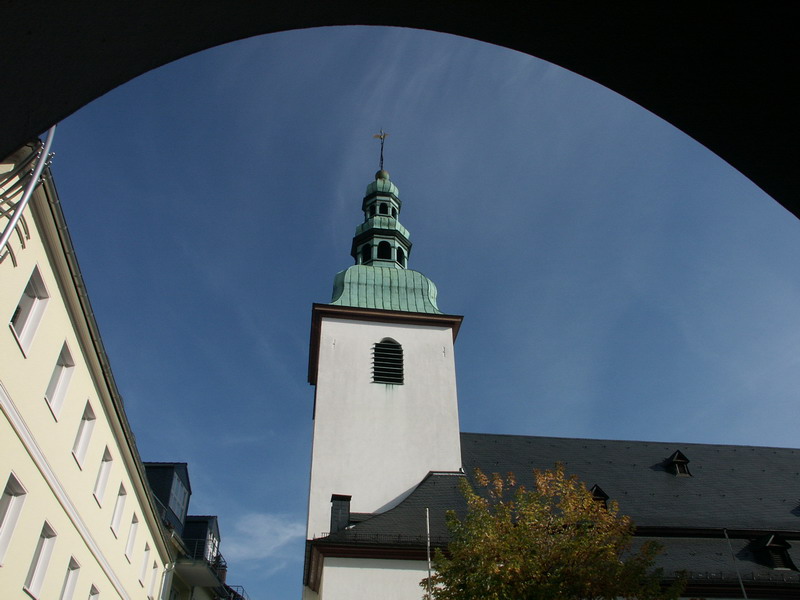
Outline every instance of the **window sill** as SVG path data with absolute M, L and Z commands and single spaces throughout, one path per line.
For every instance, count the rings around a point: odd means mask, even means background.
M 13 324 L 9 323 L 9 328 L 11 331 L 14 338 L 17 343 L 24 358 L 28 358 L 27 353 L 28 348 L 31 342 L 24 344 L 13 325 Z
M 72 451 L 72 455 L 79 469 L 82 471 L 82 462 L 77 456 L 74 451 L 73 453 Z
M 39 596 L 33 592 L 25 586 L 23 586 L 23 591 L 28 595 L 35 600 L 38 600 Z
M 44 397 L 45 402 L 51 413 L 55 421 L 58 422 L 58 414 L 60 411 L 60 405 L 57 410 L 46 397 Z

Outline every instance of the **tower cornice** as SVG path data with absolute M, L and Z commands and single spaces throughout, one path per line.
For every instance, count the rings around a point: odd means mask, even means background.
M 450 328 L 455 342 L 464 316 L 456 315 L 421 313 L 356 307 L 314 303 L 312 307 L 312 320 L 310 336 L 310 342 L 308 380 L 310 384 L 316 385 L 321 325 L 323 318 L 328 318 L 348 320 L 442 327 Z

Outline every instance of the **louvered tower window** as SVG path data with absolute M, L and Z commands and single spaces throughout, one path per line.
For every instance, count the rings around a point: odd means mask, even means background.
M 402 346 L 394 340 L 389 338 L 385 338 L 374 345 L 373 352 L 373 382 L 380 383 L 399 385 L 403 384 L 403 353 Z

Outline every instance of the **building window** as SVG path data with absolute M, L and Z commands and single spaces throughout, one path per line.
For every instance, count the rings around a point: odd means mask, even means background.
M 383 241 L 378 244 L 377 257 L 379 259 L 386 259 L 391 260 L 391 246 L 388 241 Z
M 397 212 L 396 208 L 393 207 L 391 210 L 391 214 L 393 218 L 397 218 Z
M 60 352 L 45 393 L 45 398 L 54 416 L 58 417 L 66 395 L 66 391 L 75 366 L 73 359 L 65 342 Z
M 134 550 L 136 537 L 138 529 L 138 517 L 134 514 L 131 521 L 129 532 L 126 544 L 125 554 L 126 558 L 130 561 Z
M 376 213 L 376 207 L 373 203 L 373 205 L 371 205 L 369 209 L 369 213 L 370 217 L 374 217 Z
M 372 250 L 371 245 L 367 244 L 361 247 L 361 263 L 364 264 L 371 260 L 372 256 Z
M 373 382 L 398 385 L 403 384 L 404 380 L 403 371 L 403 353 L 402 346 L 394 340 L 389 338 L 385 338 L 374 345 L 373 352 Z
M 79 466 L 82 466 L 84 460 L 86 455 L 96 419 L 95 415 L 89 403 L 87 402 L 78 430 L 73 447 L 72 452 Z
M 397 262 L 403 267 L 407 266 L 406 265 L 405 258 L 405 254 L 402 248 L 398 247 L 397 250 Z
M 122 516 L 126 499 L 126 491 L 123 485 L 120 485 L 112 517 L 111 527 L 112 531 L 116 536 L 121 524 Z
M 0 565 L 2 565 L 5 554 L 10 544 L 10 541 L 19 517 L 26 494 L 26 490 L 12 473 L 8 479 L 1 497 L 0 498 Z
M 10 325 L 23 351 L 27 352 L 40 321 L 49 296 L 46 289 L 38 268 L 36 266 L 29 280 L 11 318 Z
M 691 477 L 691 474 L 688 468 L 689 459 L 679 450 L 676 450 L 665 462 L 669 470 L 676 476 Z
M 26 579 L 25 578 L 24 588 L 33 598 L 38 598 L 46 573 L 49 561 L 55 544 L 56 536 L 55 532 L 49 524 L 45 522 L 41 531 Z
M 755 541 L 753 545 L 757 558 L 760 554 L 760 561 L 767 566 L 773 569 L 780 570 L 797 570 L 788 552 L 791 546 L 787 541 L 777 534 L 770 534 Z
M 78 578 L 80 566 L 73 556 L 72 558 L 71 556 L 67 569 L 59 600 L 72 600 L 73 598 Z
M 101 504 L 106 490 L 113 459 L 107 446 L 104 451 L 93 492 L 94 496 L 100 505 Z
M 156 587 L 156 583 L 158 578 L 158 565 L 154 561 L 151 570 L 151 577 L 149 586 L 148 591 L 148 599 L 153 600 Z
M 379 213 L 382 215 L 387 215 L 389 214 L 388 207 L 385 203 L 381 203 L 379 209 Z
M 92 585 L 90 589 L 88 600 L 99 600 L 100 598 L 100 593 L 96 586 Z
M 141 568 L 140 570 L 139 581 L 142 586 L 144 586 L 144 582 L 147 574 L 147 569 L 149 561 L 150 555 L 150 547 L 146 542 L 144 550 L 144 555 Z
M 607 503 L 609 496 L 596 484 L 589 490 L 592 496 L 592 499 L 604 508 L 607 508 Z
M 174 472 L 168 505 L 171 510 L 178 518 L 182 522 L 184 521 L 188 504 L 189 496 L 188 490 L 178 475 Z

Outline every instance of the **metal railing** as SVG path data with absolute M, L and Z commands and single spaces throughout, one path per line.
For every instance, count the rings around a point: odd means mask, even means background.
M 235 585 L 225 585 L 226 589 L 229 593 L 231 600 L 250 600 L 248 595 L 245 590 L 243 586 Z
M 382 544 L 418 545 L 427 546 L 428 539 L 426 535 L 382 534 L 370 534 L 354 533 L 346 530 L 343 532 L 337 532 L 336 537 L 336 543 L 341 542 L 345 543 L 350 542 Z M 431 536 L 430 541 L 431 545 L 442 547 L 447 545 L 451 539 L 447 536 Z M 315 538 L 315 540 L 323 540 L 333 535 L 324 532 L 322 536 Z
M 35 189 L 41 181 L 42 172 L 52 158 L 50 151 L 55 129 L 54 125 L 48 130 L 44 145 L 35 151 L 36 162 L 32 164 L 30 157 L 23 160 L 23 168 L 33 167 L 29 175 L 24 175 L 19 167 L 9 174 L 7 181 L 13 176 L 18 177 L 19 190 L 12 186 L 3 199 L 8 208 L 2 209 L 2 216 L 6 217 L 8 221 L 0 234 L 0 262 L 4 259 L 6 255 L 10 256 L 13 264 L 16 265 L 16 260 L 9 242 L 12 235 L 21 219 L 29 200 Z M 19 192 L 23 195 L 16 203 L 11 203 L 11 198 Z M 23 247 L 25 237 L 21 232 L 17 232 Z M 21 187 L 24 182 L 24 189 Z
M 741 579 L 746 583 L 800 583 L 800 573 L 793 571 L 775 571 L 771 572 L 755 572 L 741 573 Z M 718 571 L 711 572 L 707 571 L 677 571 L 673 573 L 671 578 L 684 578 L 692 582 L 704 581 L 713 582 L 734 582 L 738 580 L 737 574 L 732 571 L 728 572 Z

